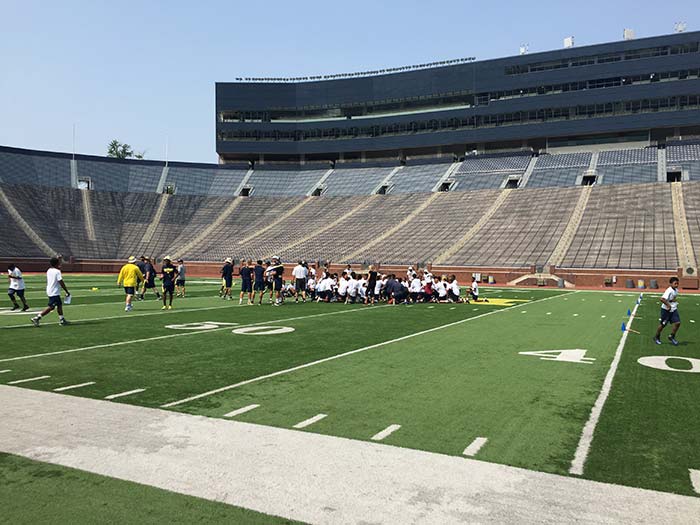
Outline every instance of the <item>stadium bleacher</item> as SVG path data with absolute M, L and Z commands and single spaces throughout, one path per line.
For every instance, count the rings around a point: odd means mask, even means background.
M 659 211 L 672 208 L 670 185 L 657 182 L 659 161 L 657 148 L 621 149 L 594 153 L 541 154 L 536 160 L 526 153 L 469 156 L 458 164 L 446 163 L 360 167 L 345 164 L 335 169 L 270 167 L 249 171 L 245 166 L 225 167 L 177 163 L 166 170 L 160 164 L 77 157 L 77 179 L 90 178 L 92 191 L 74 189 L 76 174 L 67 155 L 2 148 L 0 152 L 0 188 L 28 226 L 57 253 L 84 259 L 121 259 L 134 253 L 161 256 L 166 252 L 199 261 L 220 260 L 228 256 L 258 258 L 279 255 L 288 260 L 309 259 L 360 262 L 408 263 L 433 261 L 474 226 L 495 201 L 508 177 L 522 178 L 532 159 L 533 166 L 527 186 L 510 193 L 485 224 L 444 262 L 455 265 L 519 267 L 546 264 L 567 224 L 579 197 L 578 179 L 593 163 L 602 185 L 595 187 L 561 266 L 575 268 L 604 268 L 675 269 L 678 263 L 673 223 Z M 20 228 L 4 229 L 1 256 L 43 257 L 46 253 Z M 700 144 L 673 143 L 667 147 L 669 170 L 678 164 L 691 171 L 691 179 L 700 177 Z M 684 182 L 688 228 L 695 243 L 700 242 L 700 192 L 692 182 Z M 431 193 L 450 170 L 451 191 Z M 244 180 L 253 191 L 251 197 L 234 196 Z M 306 197 L 325 176 L 322 197 Z M 371 195 L 386 180 L 388 195 Z M 163 196 L 155 190 L 169 185 L 175 194 Z M 13 216 L 0 205 L 1 217 L 12 224 Z

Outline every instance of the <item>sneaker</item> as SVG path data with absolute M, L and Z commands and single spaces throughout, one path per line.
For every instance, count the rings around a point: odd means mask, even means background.
M 40 325 L 40 317 L 37 317 L 39 316 L 31 318 L 31 320 L 32 324 L 36 327 L 39 327 Z
M 172 308 L 172 305 L 168 305 L 167 309 L 170 310 L 172 310 L 173 306 Z
M 655 344 L 660 345 L 663 343 L 658 338 L 654 338 L 654 340 Z
M 60 319 L 58 324 L 62 326 L 69 325 L 70 323 L 64 318 L 65 319 Z
M 129 306 L 125 306 L 124 311 L 126 312 L 130 311 L 130 310 Z
M 30 307 L 27 305 L 23 307 L 22 310 L 24 312 L 28 311 Z
M 18 310 L 20 308 L 19 305 L 14 305 L 11 310 L 12 311 Z
M 669 334 L 668 338 L 671 343 L 675 346 L 677 346 L 679 344 L 677 340 L 671 335 Z
M 166 310 L 167 308 L 167 306 L 165 305 L 163 306 L 162 306 L 161 310 Z

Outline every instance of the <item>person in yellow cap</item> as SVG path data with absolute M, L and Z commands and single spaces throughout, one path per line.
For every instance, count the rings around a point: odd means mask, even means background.
M 174 265 L 171 262 L 171 257 L 166 255 L 163 259 L 162 272 L 160 279 L 162 281 L 163 303 L 163 310 L 168 309 L 168 310 L 172 309 L 173 295 L 175 288 L 175 283 L 178 276 L 178 272 Z M 168 295 L 169 295 L 169 304 L 165 302 Z
M 133 309 L 132 300 L 139 283 L 144 280 L 144 275 L 135 263 L 136 263 L 136 259 L 134 256 L 130 256 L 126 264 L 121 269 L 118 277 L 117 284 L 119 286 L 123 284 L 126 296 L 125 305 L 125 311 L 130 311 Z

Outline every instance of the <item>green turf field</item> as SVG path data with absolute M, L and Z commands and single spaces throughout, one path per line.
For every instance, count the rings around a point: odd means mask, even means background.
M 490 303 L 367 307 L 356 305 L 286 303 L 283 307 L 243 306 L 217 298 L 217 280 L 189 280 L 187 299 L 176 299 L 173 311 L 162 311 L 157 300 L 136 302 L 133 312 L 123 312 L 123 296 L 113 277 L 64 276 L 73 294 L 73 304 L 64 308 L 71 326 L 58 326 L 55 312 L 34 329 L 29 315 L 0 309 L 0 383 L 100 399 L 123 394 L 111 400 L 221 418 L 242 408 L 235 420 L 289 428 L 307 422 L 301 431 L 366 440 L 459 456 L 467 449 L 477 459 L 568 475 L 583 429 L 602 388 L 622 336 L 621 326 L 640 295 L 636 292 L 598 292 L 545 289 L 513 289 L 481 288 Z M 632 327 L 642 334 L 629 333 L 608 399 L 595 431 L 583 478 L 693 495 L 688 469 L 700 470 L 700 419 L 694 406 L 700 393 L 700 347 L 695 320 L 700 324 L 700 296 L 680 295 L 681 346 L 655 345 L 652 339 L 658 316 L 658 294 L 650 293 L 643 297 Z M 31 313 L 45 306 L 43 275 L 26 278 Z M 661 365 L 654 368 L 637 363 L 644 356 L 680 356 Z M 569 352 L 531 355 L 522 352 L 564 351 Z

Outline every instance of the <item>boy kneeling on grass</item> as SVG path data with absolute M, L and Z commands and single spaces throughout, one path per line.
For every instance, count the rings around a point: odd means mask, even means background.
M 39 327 L 41 318 L 47 315 L 55 309 L 57 309 L 59 317 L 59 325 L 67 325 L 68 321 L 63 317 L 63 305 L 60 294 L 61 288 L 65 291 L 67 300 L 70 296 L 70 293 L 62 279 L 62 275 L 60 270 L 61 266 L 61 261 L 59 257 L 50 258 L 50 267 L 47 272 L 47 282 L 46 291 L 48 298 L 48 305 L 46 309 L 30 320 L 35 327 Z

